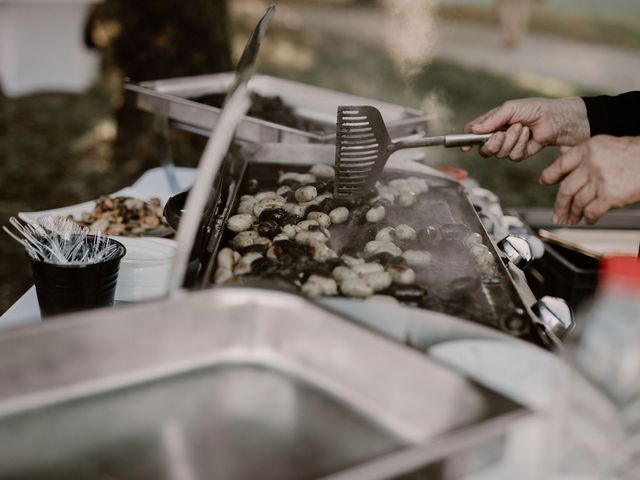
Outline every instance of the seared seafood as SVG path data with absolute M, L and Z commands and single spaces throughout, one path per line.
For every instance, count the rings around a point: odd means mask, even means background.
M 96 201 L 94 209 L 90 212 L 81 213 L 80 219 L 69 217 L 81 225 L 89 228 L 90 234 L 95 234 L 99 232 L 109 235 L 120 236 L 141 236 L 153 231 L 165 230 L 169 232 L 170 228 L 163 215 L 163 211 L 160 199 L 152 198 L 147 202 L 139 198 L 120 196 L 121 197 L 101 196 Z

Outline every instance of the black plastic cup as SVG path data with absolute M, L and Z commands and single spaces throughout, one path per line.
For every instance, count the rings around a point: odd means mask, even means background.
M 113 258 L 103 262 L 77 265 L 63 265 L 48 263 L 38 260 L 31 259 L 31 266 L 40 310 L 42 317 L 46 317 L 59 314 L 113 305 L 120 263 L 126 252 L 124 245 L 110 238 L 107 242 L 117 244 L 118 248 L 117 254 Z

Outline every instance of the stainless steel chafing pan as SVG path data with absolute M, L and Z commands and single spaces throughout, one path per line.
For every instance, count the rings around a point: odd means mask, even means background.
M 283 143 L 335 143 L 336 113 L 337 105 L 370 104 L 382 111 L 392 137 L 397 138 L 422 132 L 426 123 L 434 116 L 414 109 L 322 88 L 266 75 L 255 75 L 248 84 L 252 91 L 263 96 L 280 96 L 285 104 L 291 107 L 295 116 L 322 126 L 321 131 L 313 131 L 289 127 L 251 117 L 245 117 L 237 131 L 237 138 L 245 141 Z M 135 93 L 137 105 L 140 109 L 160 115 L 166 115 L 179 127 L 203 135 L 208 136 L 218 120 L 220 109 L 200 102 L 196 98 L 208 95 L 225 93 L 233 81 L 233 73 L 216 74 L 161 80 L 126 85 L 127 90 Z
M 435 364 L 421 354 L 369 332 L 297 296 L 265 290 L 222 288 L 185 295 L 176 299 L 113 310 L 98 311 L 0 334 L 0 475 L 6 478 L 217 478 L 389 478 L 499 437 L 525 409 Z

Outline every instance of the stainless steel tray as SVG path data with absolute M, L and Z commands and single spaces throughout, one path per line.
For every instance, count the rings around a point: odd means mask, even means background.
M 264 290 L 218 288 L 160 302 L 76 315 L 32 327 L 5 332 L 0 337 L 0 476 L 14 478 L 367 478 L 387 478 L 498 438 L 527 410 L 466 380 L 412 351 L 343 320 L 340 316 L 293 295 Z
M 427 121 L 434 117 L 421 111 L 388 103 L 265 75 L 254 75 L 248 85 L 253 92 L 266 96 L 280 96 L 286 104 L 293 108 L 295 116 L 327 126 L 322 134 L 288 127 L 247 116 L 237 130 L 237 139 L 253 142 L 289 143 L 335 143 L 336 110 L 338 105 L 373 105 L 381 111 L 392 138 L 403 137 L 422 132 Z M 215 126 L 220 114 L 220 109 L 190 99 L 206 95 L 226 92 L 233 80 L 234 73 L 217 74 L 159 80 L 127 85 L 126 89 L 136 94 L 138 107 L 143 110 L 168 117 L 180 127 L 207 137 Z

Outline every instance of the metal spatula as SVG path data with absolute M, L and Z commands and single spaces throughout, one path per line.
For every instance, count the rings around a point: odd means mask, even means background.
M 375 186 L 390 155 L 401 149 L 430 146 L 458 147 L 482 144 L 490 138 L 492 134 L 477 135 L 473 134 L 456 134 L 403 140 L 396 142 L 392 142 L 379 110 L 372 106 L 339 106 L 337 114 L 337 132 L 335 162 L 336 172 L 335 196 L 343 198 L 356 198 L 367 193 Z
M 169 283 L 169 293 L 175 293 L 183 286 L 191 252 L 198 234 L 200 224 L 212 184 L 232 141 L 237 127 L 251 105 L 248 83 L 255 69 L 255 63 L 261 42 L 275 12 L 276 5 L 272 2 L 255 28 L 244 49 L 237 65 L 234 81 L 227 93 L 221 114 L 208 140 L 199 163 L 196 180 L 186 200 L 184 215 L 181 217 L 176 239 L 178 243 Z

